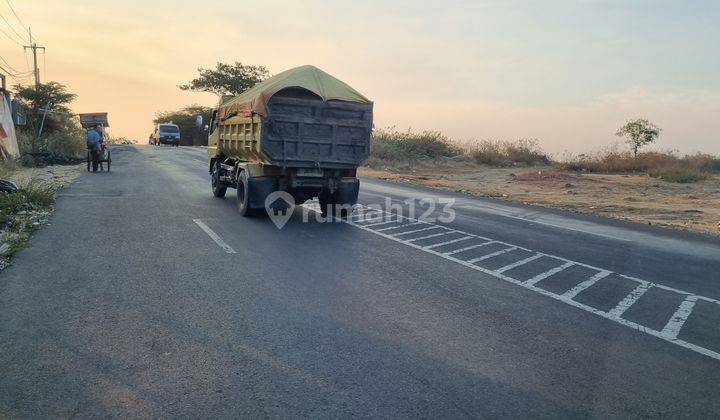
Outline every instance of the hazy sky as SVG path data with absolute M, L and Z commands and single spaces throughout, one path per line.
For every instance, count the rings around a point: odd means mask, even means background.
M 181 92 L 176 86 L 191 79 L 199 66 L 209 67 L 218 61 L 265 65 L 273 74 L 302 64 L 313 64 L 351 84 L 375 102 L 375 126 L 437 130 L 460 140 L 538 138 L 545 149 L 557 153 L 591 151 L 615 141 L 614 130 L 630 117 L 646 116 L 664 129 L 657 147 L 692 152 L 699 150 L 720 154 L 720 136 L 717 124 L 720 108 L 720 1 L 555 0 L 551 1 L 318 1 L 38 0 L 10 0 L 21 17 L 48 51 L 42 80 L 57 80 L 79 95 L 72 108 L 77 112 L 109 111 L 113 134 L 145 141 L 152 128 L 153 113 L 194 103 L 214 105 L 215 95 Z M 17 70 L 28 70 L 22 48 L 0 33 L 0 54 Z M 10 23 L 18 23 L 3 1 L 0 12 Z M 0 20 L 0 27 L 13 36 L 6 22 Z

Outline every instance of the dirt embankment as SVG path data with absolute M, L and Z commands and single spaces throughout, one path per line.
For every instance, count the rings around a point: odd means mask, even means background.
M 362 168 L 360 174 L 383 179 L 412 183 L 546 207 L 562 209 L 643 223 L 677 228 L 718 235 L 720 231 L 720 177 L 716 176 L 699 182 L 684 184 L 672 183 L 644 175 L 589 174 L 558 170 L 552 167 L 494 168 L 469 165 L 448 167 L 429 166 L 400 171 Z

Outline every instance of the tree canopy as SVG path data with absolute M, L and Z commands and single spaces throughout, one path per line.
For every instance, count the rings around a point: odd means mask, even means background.
M 661 129 L 646 119 L 639 118 L 641 119 L 630 120 L 615 133 L 619 137 L 624 137 L 630 146 L 634 156 L 637 156 L 639 148 L 647 144 L 654 142 L 659 136 Z
M 77 95 L 68 92 L 66 86 L 57 82 L 50 82 L 38 85 L 37 89 L 34 85 L 30 86 L 15 85 L 14 89 L 16 98 L 31 111 L 27 114 L 27 121 L 26 130 L 32 130 L 33 134 L 38 130 L 40 121 L 47 106 L 50 105 L 45 120 L 43 127 L 43 132 L 50 133 L 63 129 L 73 114 L 68 105 L 75 99 Z
M 196 117 L 199 115 L 203 117 L 204 124 L 208 123 L 211 117 L 213 109 L 211 108 L 199 105 L 190 105 L 179 110 L 158 112 L 153 122 L 156 124 L 163 123 L 173 123 L 179 126 L 181 134 L 181 142 L 185 145 L 207 145 L 207 132 L 201 127 L 196 127 Z
M 268 78 L 270 74 L 264 66 L 245 65 L 240 62 L 229 64 L 217 62 L 215 69 L 198 68 L 199 76 L 186 84 L 178 86 L 182 90 L 213 93 L 221 97 L 224 95 L 237 95 L 249 89 L 258 83 Z
M 28 86 L 16 85 L 14 89 L 16 97 L 22 101 L 28 107 L 36 110 L 45 108 L 51 102 L 51 107 L 50 109 L 59 113 L 72 114 L 68 106 L 78 95 L 68 92 L 66 86 L 57 82 L 49 82 L 40 85 L 36 88 L 35 86 Z

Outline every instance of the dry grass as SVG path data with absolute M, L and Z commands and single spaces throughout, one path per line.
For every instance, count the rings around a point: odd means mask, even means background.
M 641 153 L 636 157 L 629 153 L 610 150 L 603 153 L 584 155 L 572 156 L 557 165 L 564 169 L 584 172 L 601 173 L 645 173 L 652 177 L 662 179 L 669 182 L 684 183 L 695 182 L 708 179 L 712 173 L 720 173 L 720 159 L 708 154 L 680 155 L 673 151 L 659 152 L 655 151 Z
M 366 165 L 373 167 L 392 167 L 413 166 L 425 163 L 442 163 L 447 161 L 462 162 L 470 162 L 495 166 L 523 166 L 546 165 L 550 163 L 550 157 L 542 151 L 537 140 L 522 139 L 515 141 L 499 141 L 485 140 L 460 143 L 449 138 L 437 131 L 425 131 L 417 133 L 410 130 L 403 133 L 392 128 L 374 130 L 371 140 L 371 156 Z
M 484 140 L 476 142 L 469 142 L 465 147 L 466 153 L 472 157 L 476 163 L 500 167 L 523 165 L 527 166 L 546 165 L 551 162 L 550 157 L 542 151 L 537 140 L 531 139 L 522 139 L 515 141 L 500 141 Z

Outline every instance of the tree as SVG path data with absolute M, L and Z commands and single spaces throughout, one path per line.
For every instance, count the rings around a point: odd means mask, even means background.
M 18 85 L 14 86 L 15 96 L 29 111 L 26 122 L 26 126 L 22 129 L 31 142 L 31 151 L 38 154 L 45 144 L 37 141 L 37 135 L 42 121 L 43 133 L 49 135 L 64 131 L 72 125 L 69 121 L 73 115 L 68 105 L 76 98 L 75 94 L 68 92 L 66 86 L 57 82 L 40 83 L 39 87 Z
M 207 145 L 207 134 L 202 127 L 197 127 L 196 122 L 196 118 L 198 115 L 202 116 L 205 123 L 209 122 L 213 109 L 208 107 L 197 105 L 192 105 L 175 111 L 165 111 L 157 113 L 154 122 L 155 124 L 171 122 L 178 125 L 180 129 L 182 142 L 186 145 Z
M 258 83 L 269 77 L 269 72 L 264 66 L 244 65 L 240 62 L 236 62 L 232 65 L 218 62 L 215 69 L 210 69 L 198 68 L 199 76 L 186 84 L 178 86 L 180 89 L 185 90 L 214 93 L 220 97 L 224 95 L 237 95 L 249 89 Z
M 635 157 L 637 157 L 639 148 L 647 144 L 653 143 L 659 136 L 661 129 L 646 119 L 638 119 L 634 120 L 630 120 L 615 133 L 619 137 L 624 137 L 631 148 Z

